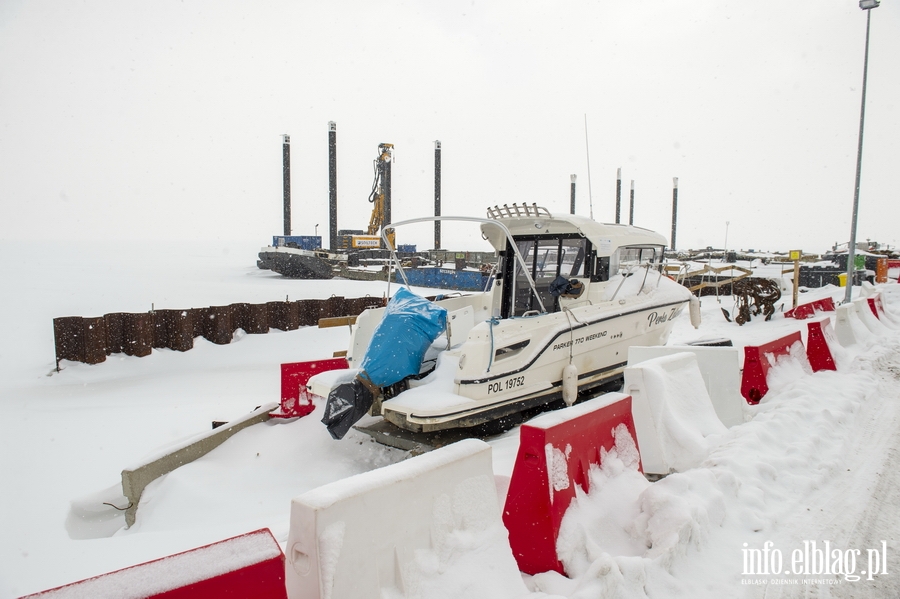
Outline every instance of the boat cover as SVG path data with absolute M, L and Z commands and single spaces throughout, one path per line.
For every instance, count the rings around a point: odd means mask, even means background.
M 426 299 L 415 294 L 401 286 L 388 303 L 383 319 L 375 330 L 372 338 L 360 366 L 362 370 L 375 387 L 382 388 L 398 382 L 408 376 L 418 374 L 427 349 L 446 327 L 447 313 L 445 309 Z
M 418 374 L 426 351 L 431 344 L 446 327 L 447 314 L 445 309 L 401 287 L 389 302 L 382 320 L 377 326 L 361 363 L 361 371 L 352 382 L 339 385 L 329 393 L 322 421 L 334 439 L 341 439 L 357 421 L 367 413 L 374 400 L 373 394 L 379 388 L 387 387 L 402 380 L 408 376 Z

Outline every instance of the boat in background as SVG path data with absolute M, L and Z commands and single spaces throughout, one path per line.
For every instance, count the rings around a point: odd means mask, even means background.
M 339 254 L 321 249 L 321 236 L 273 236 L 272 246 L 262 247 L 258 255 L 257 266 L 261 269 L 270 270 L 289 278 L 314 279 L 330 279 L 334 277 L 334 264 L 347 261 L 347 255 Z

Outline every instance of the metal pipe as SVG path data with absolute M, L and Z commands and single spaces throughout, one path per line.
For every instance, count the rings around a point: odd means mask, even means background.
M 328 124 L 329 152 L 329 247 L 332 251 L 338 250 L 337 221 L 337 178 L 336 173 L 337 167 L 336 144 L 336 123 L 330 120 Z
M 384 223 L 390 223 L 392 217 L 391 194 L 391 176 L 393 157 L 393 152 L 391 152 L 391 158 L 383 163 L 384 172 L 383 170 L 384 200 Z
M 620 223 L 621 197 L 621 168 L 617 168 L 617 173 L 616 195 L 615 216 L 615 223 L 618 224 Z
M 291 200 L 290 177 L 290 136 L 287 134 L 283 134 L 283 227 L 285 236 L 291 236 Z
M 571 185 L 570 183 L 570 214 L 575 214 L 576 183 L 577 175 L 572 173 L 570 176 Z
M 588 175 L 589 195 L 589 199 L 590 217 L 593 221 L 592 195 L 591 178 L 589 150 L 588 136 L 587 119 L 585 113 L 584 118 L 585 129 L 586 147 L 586 152 Z
M 678 186 L 678 177 L 673 177 L 673 191 L 672 214 L 671 244 L 671 249 L 674 253 L 676 249 L 676 234 L 677 212 Z
M 630 199 L 629 221 L 629 225 L 634 225 L 634 203 L 635 193 L 634 180 L 631 180 Z
M 441 216 L 441 144 L 440 140 L 435 140 L 434 169 L 434 213 L 435 217 Z M 441 249 L 441 221 L 437 218 L 434 223 L 434 249 L 437 250 Z

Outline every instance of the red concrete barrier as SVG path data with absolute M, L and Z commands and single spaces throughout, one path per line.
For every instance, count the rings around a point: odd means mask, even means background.
M 900 324 L 885 308 L 885 298 L 883 293 L 880 292 L 869 299 L 870 309 L 872 309 L 875 313 L 880 322 L 888 328 L 895 330 L 900 328 Z
M 306 384 L 312 376 L 321 372 L 348 368 L 349 364 L 345 358 L 332 358 L 328 359 L 294 363 L 286 363 L 281 365 L 281 407 L 270 415 L 276 418 L 289 418 L 300 417 L 310 414 L 314 409 L 313 402 L 306 388 Z
M 785 317 L 800 319 L 805 319 L 814 316 L 816 311 L 835 311 L 835 306 L 831 297 L 827 297 L 819 300 L 800 305 L 793 309 L 785 312 Z
M 541 416 L 520 427 L 520 444 L 510 483 L 503 514 L 503 521 L 509 532 L 509 541 L 520 570 L 531 575 L 552 570 L 564 574 L 563 566 L 557 557 L 556 543 L 562 519 L 575 493 L 575 484 L 588 491 L 590 466 L 601 464 L 601 450 L 609 450 L 615 446 L 615 429 L 623 424 L 637 449 L 637 440 L 631 408 L 632 396 L 616 393 L 611 393 L 578 405 Z
M 150 599 L 286 599 L 284 557 L 280 547 L 267 528 L 212 544 L 28 596 L 20 599 L 51 599 L 67 597 L 90 597 L 94 599 L 118 599 L 122 597 L 144 597 Z
M 881 312 L 883 312 L 883 306 L 881 302 L 880 294 L 866 298 L 870 309 L 876 318 L 881 319 Z
M 830 344 L 836 342 L 829 317 L 821 320 L 812 321 L 808 323 L 808 333 L 806 349 L 809 362 L 813 372 L 818 372 L 824 370 L 836 370 L 836 366 Z
M 748 403 L 752 405 L 758 404 L 761 399 L 768 391 L 768 387 L 766 378 L 769 369 L 772 364 L 769 360 L 779 356 L 789 355 L 791 346 L 798 341 L 802 343 L 800 332 L 796 332 L 771 342 L 758 346 L 744 346 L 745 355 L 741 387 L 741 393 Z

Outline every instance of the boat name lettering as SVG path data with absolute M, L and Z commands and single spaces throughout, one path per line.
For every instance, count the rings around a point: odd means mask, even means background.
M 524 386 L 524 376 L 517 376 L 505 380 L 488 383 L 487 388 L 487 394 L 496 393 L 500 393 L 500 392 Z
M 608 331 L 601 331 L 593 334 L 554 344 L 552 350 L 554 351 L 567 348 L 573 345 L 577 345 L 583 343 L 591 341 L 608 336 Z
M 589 341 L 607 336 L 607 331 L 604 331 L 596 333 L 586 336 L 583 341 Z
M 652 326 L 664 323 L 673 319 L 677 315 L 676 312 L 679 309 L 677 308 L 672 308 L 670 312 L 664 312 L 660 313 L 656 311 L 649 314 L 648 319 L 648 324 Z

